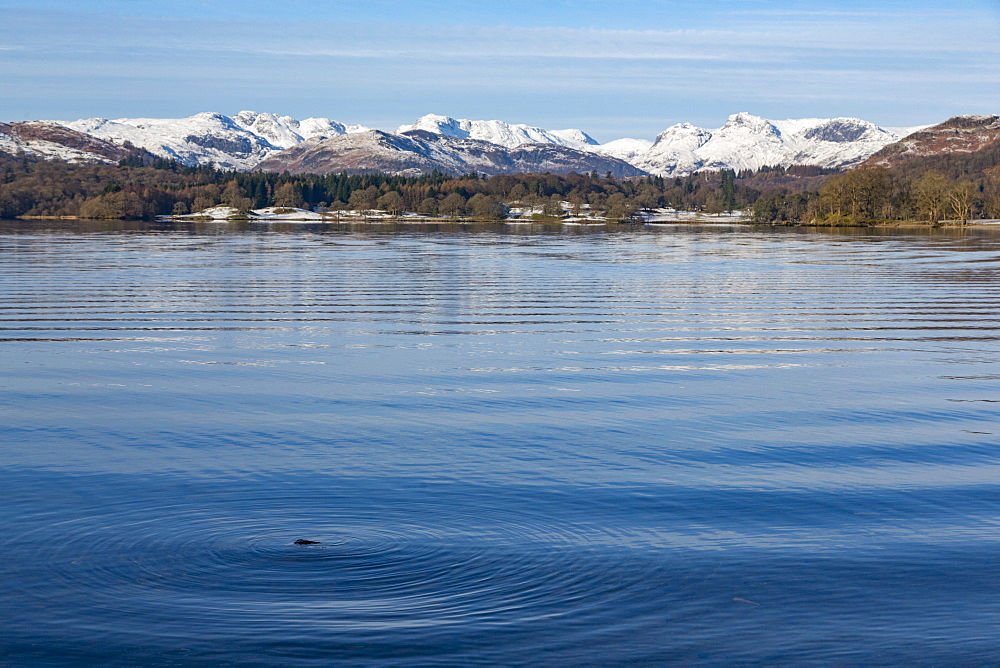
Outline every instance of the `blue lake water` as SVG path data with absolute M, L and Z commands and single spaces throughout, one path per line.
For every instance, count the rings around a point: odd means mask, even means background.
M 0 663 L 211 663 L 396 665 L 693 663 L 1000 663 L 1000 234 L 991 232 L 881 233 L 672 227 L 607 233 L 604 229 L 160 225 L 140 223 L 0 222 Z

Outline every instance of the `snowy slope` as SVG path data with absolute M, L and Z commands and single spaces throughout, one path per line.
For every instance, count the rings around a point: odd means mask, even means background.
M 689 123 L 681 123 L 668 128 L 658 135 L 655 142 L 644 152 L 637 153 L 627 160 L 632 164 L 652 174 L 667 175 L 691 173 L 702 167 L 702 159 L 695 153 L 713 137 L 710 132 Z M 602 152 L 608 143 L 595 149 Z
M 473 139 L 487 141 L 510 149 L 525 144 L 539 143 L 566 146 L 573 148 L 584 148 L 598 143 L 581 130 L 576 129 L 556 130 L 547 130 L 522 124 L 512 124 L 496 120 L 474 120 L 460 119 L 432 114 L 428 114 L 420 118 L 413 124 L 400 126 L 396 133 L 401 133 L 414 130 L 421 130 L 461 139 Z
M 269 113 L 259 113 L 251 111 L 242 111 L 232 118 L 234 123 L 240 127 L 263 138 L 275 148 L 286 149 L 311 138 L 326 138 L 350 133 L 368 131 L 366 127 L 358 125 L 350 126 L 325 118 L 309 118 L 299 121 L 289 116 L 279 116 Z
M 75 121 L 52 121 L 64 126 L 119 145 L 127 141 L 156 155 L 191 165 L 204 165 L 211 163 L 226 169 L 249 170 L 270 155 L 313 137 L 329 137 L 362 130 L 359 126 L 348 126 L 326 119 L 311 118 L 300 122 L 290 117 L 244 111 L 233 117 L 207 112 L 180 119 L 133 118 L 112 120 L 101 118 L 83 119 Z
M 623 138 L 592 147 L 591 150 L 600 154 L 618 158 L 631 163 L 634 158 L 649 151 L 655 142 L 642 139 Z
M 101 163 L 112 164 L 124 157 L 127 151 L 119 146 L 56 124 L 37 121 L 28 122 L 0 123 L 0 153 L 19 154 L 51 160 L 57 160 L 75 163 Z
M 852 166 L 861 162 L 882 148 L 924 127 L 886 129 L 864 120 L 853 118 L 769 120 L 744 112 L 730 116 L 723 128 L 708 130 L 686 123 L 677 124 L 662 132 L 647 150 L 627 157 L 614 151 L 623 140 L 595 147 L 593 150 L 623 157 L 632 164 L 651 173 L 665 176 L 686 175 L 697 171 L 722 169 L 755 170 L 769 166 L 788 166 L 798 164 L 835 168 Z

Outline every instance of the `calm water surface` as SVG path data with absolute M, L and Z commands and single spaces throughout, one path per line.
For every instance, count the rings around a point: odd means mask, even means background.
M 673 228 L 627 232 L 520 228 L 450 229 L 48 223 L 0 222 L 0 495 L 0 663 L 585 664 L 696 662 L 997 664 L 1000 650 L 1000 233 L 880 234 Z

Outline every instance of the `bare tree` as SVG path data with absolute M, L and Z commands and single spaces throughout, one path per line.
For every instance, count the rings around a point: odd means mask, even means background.
M 974 188 L 972 184 L 967 182 L 962 182 L 955 185 L 947 191 L 947 200 L 950 207 L 950 211 L 953 216 L 964 224 L 970 219 L 973 204 Z
M 946 208 L 948 184 L 946 178 L 938 171 L 928 171 L 914 185 L 913 191 L 921 215 L 926 216 L 928 222 L 936 223 L 942 219 Z

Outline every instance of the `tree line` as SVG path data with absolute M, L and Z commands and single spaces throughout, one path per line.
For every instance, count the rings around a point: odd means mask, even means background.
M 665 207 L 712 212 L 746 208 L 761 194 L 734 172 L 711 172 L 677 178 L 653 177 L 618 179 L 593 173 L 500 175 L 489 177 L 475 174 L 452 176 L 438 172 L 408 177 L 379 174 L 298 175 L 218 170 L 212 167 L 190 167 L 136 150 L 116 165 L 69 163 L 0 155 L 0 217 L 39 216 L 126 219 L 146 219 L 161 215 L 177 215 L 197 212 L 213 206 L 226 205 L 242 211 L 267 207 L 293 207 L 323 211 L 354 210 L 361 211 L 382 210 L 394 215 L 405 210 L 435 216 L 466 216 L 483 219 L 501 219 L 511 204 L 530 207 L 548 216 L 563 215 L 562 201 L 577 213 L 588 211 L 621 221 L 633 218 L 640 209 Z
M 452 176 L 438 172 L 408 177 L 380 174 L 298 175 L 220 170 L 210 166 L 191 167 L 135 149 L 116 165 L 76 164 L 0 154 L 0 218 L 31 216 L 137 219 L 193 213 L 222 204 L 244 212 L 265 207 L 305 208 L 318 211 L 384 211 L 392 215 L 407 211 L 435 216 L 498 220 L 506 217 L 509 206 L 529 207 L 543 217 L 563 216 L 565 201 L 573 214 L 592 213 L 614 220 L 634 220 L 639 211 L 666 207 L 709 213 L 746 209 L 757 222 L 768 224 L 865 224 L 897 220 L 922 220 L 932 223 L 945 219 L 1000 218 L 1000 151 L 1000 147 L 975 153 L 926 157 L 893 167 L 863 166 L 845 172 L 808 166 L 768 167 L 755 171 L 720 170 L 673 178 L 653 176 L 618 179 L 593 173 Z
M 866 225 L 898 221 L 922 221 L 929 224 L 950 221 L 961 223 L 976 219 L 1000 219 L 1000 144 L 973 153 L 954 153 L 913 159 L 894 166 L 864 165 L 848 171 L 829 175 L 816 190 L 787 190 L 773 192 L 760 197 L 751 207 L 754 220 L 765 223 L 806 223 L 818 225 Z

